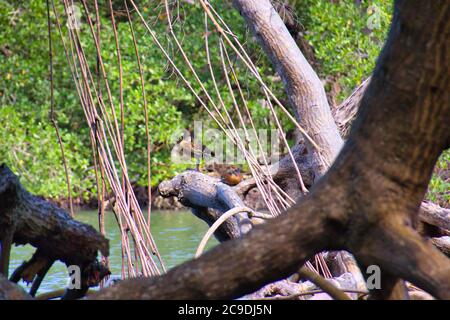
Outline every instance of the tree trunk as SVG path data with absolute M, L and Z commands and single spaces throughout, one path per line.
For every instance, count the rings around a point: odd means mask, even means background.
M 314 185 L 310 193 L 284 214 L 256 228 L 242 239 L 227 241 L 199 258 L 176 267 L 163 276 L 144 279 L 130 279 L 97 294 L 95 298 L 159 299 L 234 298 L 254 291 L 264 285 L 292 274 L 312 255 L 323 250 L 349 250 L 363 266 L 377 264 L 385 275 L 410 281 L 438 298 L 450 299 L 450 261 L 412 228 L 434 167 L 441 151 L 450 146 L 450 103 L 449 98 L 450 52 L 447 41 L 450 30 L 450 1 L 397 0 L 395 4 L 394 17 L 388 39 L 363 98 L 358 116 L 351 130 L 349 138 L 328 173 Z
M 305 129 L 307 133 L 321 149 L 317 150 L 307 141 L 307 148 L 312 160 L 316 180 L 326 172 L 343 145 L 343 141 L 331 113 L 324 88 L 319 78 L 305 58 L 280 17 L 269 0 L 233 0 L 233 4 L 237 7 L 266 53 L 283 81 L 290 104 L 301 126 Z

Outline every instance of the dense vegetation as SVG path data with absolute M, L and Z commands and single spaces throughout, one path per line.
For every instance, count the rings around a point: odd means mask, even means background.
M 0 162 L 5 162 L 22 177 L 23 184 L 32 192 L 51 198 L 66 197 L 65 179 L 55 131 L 49 120 L 50 101 L 46 11 L 45 0 L 13 1 L 0 0 L 0 137 Z M 332 97 L 333 103 L 339 103 L 364 79 L 369 76 L 384 40 L 390 18 L 391 4 L 383 0 L 369 1 L 327 1 L 299 0 L 290 2 L 297 15 L 295 19 L 301 23 L 301 35 L 314 48 L 315 66 Z M 152 186 L 186 168 L 170 162 L 170 149 L 183 130 L 192 126 L 193 119 L 202 119 L 212 126 L 212 121 L 195 100 L 193 96 L 174 75 L 160 52 L 154 45 L 137 19 L 134 23 L 143 65 L 150 111 L 150 129 L 152 140 Z M 88 130 L 68 68 L 59 36 L 54 25 L 53 43 L 56 113 L 71 173 L 74 196 L 86 199 L 95 197 L 96 193 Z M 123 62 L 124 80 L 126 154 L 131 179 L 139 185 L 146 185 L 146 138 L 139 78 L 131 34 L 128 23 L 119 23 L 119 36 Z M 205 73 L 200 76 L 211 93 L 213 84 L 206 76 L 207 67 L 204 46 L 204 20 L 198 5 L 183 4 L 175 27 L 194 65 Z M 278 82 L 268 61 L 246 32 L 242 19 L 229 2 L 211 1 L 241 40 L 245 41 L 252 56 L 278 96 L 283 97 L 282 84 Z M 102 9 L 102 50 L 114 96 L 118 100 L 118 72 L 116 50 L 105 0 Z M 443 204 L 450 202 L 448 191 L 450 187 L 449 172 L 450 153 L 446 152 L 441 159 L 430 187 L 430 198 Z M 250 107 L 259 128 L 267 125 L 268 110 L 258 103 L 259 85 L 241 69 L 236 61 L 238 75 L 246 86 Z M 154 28 L 168 48 L 172 48 L 163 36 L 167 29 L 165 16 L 153 1 L 140 1 Z M 84 26 L 81 30 L 84 46 L 95 67 L 95 54 L 88 28 Z M 211 37 L 212 56 L 218 56 L 217 42 Z M 227 90 L 222 80 L 220 90 Z M 177 58 L 177 52 L 171 53 Z

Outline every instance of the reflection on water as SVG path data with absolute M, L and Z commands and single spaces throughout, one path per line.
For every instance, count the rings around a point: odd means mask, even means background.
M 207 225 L 188 211 L 153 211 L 151 218 L 151 231 L 166 268 L 169 269 L 193 257 L 201 239 L 208 229 Z M 121 272 L 121 253 L 120 234 L 114 216 L 108 212 L 105 218 L 106 237 L 110 240 L 110 268 L 113 275 L 120 276 Z M 67 283 L 67 270 L 64 264 L 60 262 L 56 262 L 52 267 L 42 283 L 38 293 L 41 293 L 64 288 Z M 11 256 L 10 269 L 10 274 L 25 260 L 29 260 L 35 249 L 29 245 L 13 248 Z M 98 230 L 98 220 L 97 211 L 83 211 L 76 214 L 76 219 L 92 225 Z M 216 239 L 211 239 L 208 244 L 207 249 L 217 244 Z M 23 282 L 22 286 L 27 286 Z

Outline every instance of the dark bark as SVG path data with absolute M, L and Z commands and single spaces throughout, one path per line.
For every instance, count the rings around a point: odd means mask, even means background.
M 360 110 L 347 142 L 328 173 L 314 185 L 310 193 L 282 215 L 256 228 L 242 239 L 227 241 L 199 258 L 172 269 L 165 276 L 143 279 L 129 279 L 98 294 L 94 298 L 163 299 L 172 298 L 234 298 L 253 291 L 268 283 L 287 277 L 315 253 L 325 250 L 347 250 L 354 254 L 361 265 L 377 264 L 385 274 L 409 281 L 438 298 L 450 300 L 450 261 L 412 228 L 434 167 L 441 152 L 450 145 L 450 103 L 449 99 L 450 51 L 447 46 L 450 29 L 450 1 L 397 0 L 395 4 L 394 18 L 387 42 L 378 61 L 373 76 L 361 102 Z
M 99 250 L 105 257 L 109 255 L 109 241 L 91 226 L 72 219 L 69 214 L 62 209 L 46 201 L 32 195 L 22 187 L 18 179 L 4 163 L 0 168 L 0 232 L 3 248 L 1 258 L 4 269 L 8 268 L 9 250 L 3 250 L 12 244 L 20 245 L 29 244 L 37 249 L 32 258 L 28 261 L 23 263 L 11 276 L 12 282 L 18 282 L 21 278 L 28 282 L 34 281 L 31 293 L 35 293 L 46 272 L 54 261 L 59 260 L 68 265 L 78 265 L 82 272 L 82 286 L 87 287 L 93 285 L 109 272 L 104 266 L 98 264 L 96 259 Z

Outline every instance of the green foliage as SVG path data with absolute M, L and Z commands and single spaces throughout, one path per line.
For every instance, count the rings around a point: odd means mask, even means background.
M 354 88 L 370 75 L 372 71 L 387 34 L 392 12 L 392 1 L 379 0 L 358 2 L 353 0 L 327 1 L 300 0 L 291 1 L 299 15 L 299 19 L 306 29 L 305 37 L 314 48 L 315 56 L 321 62 L 322 68 L 318 70 L 321 77 L 337 81 L 341 89 L 337 99 L 342 100 L 350 94 Z
M 50 106 L 50 93 L 46 2 L 38 0 L 13 2 L 0 0 L 0 46 L 6 54 L 0 54 L 0 138 L 0 159 L 21 175 L 23 183 L 31 192 L 50 197 L 67 196 L 63 166 L 56 135 L 49 118 Z M 139 19 L 135 17 L 134 26 L 142 63 L 149 113 L 151 143 L 152 181 L 153 186 L 185 169 L 187 165 L 175 165 L 170 160 L 170 151 L 174 142 L 181 137 L 180 130 L 192 126 L 193 119 L 203 119 L 210 128 L 217 126 L 198 104 L 192 94 L 173 73 L 160 50 L 155 46 Z M 53 13 L 51 13 L 53 24 L 53 57 L 56 117 L 61 133 L 70 170 L 74 196 L 86 198 L 96 195 L 91 146 L 88 129 L 68 65 Z M 130 178 L 140 185 L 147 185 L 147 143 L 141 86 L 132 37 L 128 23 L 118 23 L 123 73 L 125 112 L 125 151 Z M 181 35 L 181 40 L 208 92 L 214 92 L 213 85 L 208 76 L 204 46 L 204 19 L 200 6 L 186 5 L 181 13 L 183 21 L 175 23 L 175 31 Z M 101 49 L 117 114 L 119 116 L 119 71 L 114 36 L 106 1 L 101 8 Z M 167 31 L 166 19 L 151 1 L 142 6 L 144 12 L 155 18 L 152 26 L 183 72 L 192 84 L 194 79 L 165 35 Z M 258 126 L 267 125 L 263 118 L 269 113 L 256 102 L 259 94 L 257 80 L 250 78 L 245 85 L 250 108 L 254 113 Z M 210 47 L 220 92 L 224 94 L 226 106 L 231 106 L 232 102 L 223 78 L 221 66 L 218 62 L 219 51 L 217 37 L 211 37 Z M 80 32 L 82 44 L 92 69 L 96 68 L 96 51 L 87 22 L 83 19 Z M 228 4 L 223 4 L 224 16 L 234 29 L 243 32 L 243 23 L 237 12 Z M 66 21 L 61 5 L 55 2 L 60 12 L 59 16 L 66 43 L 69 43 Z M 240 79 L 248 78 L 241 70 L 240 65 L 236 62 L 236 72 Z M 103 96 L 107 104 L 106 86 L 101 84 Z M 273 73 L 270 68 L 264 67 L 261 72 Z M 236 61 L 235 56 L 230 53 L 230 59 Z M 238 36 L 245 41 L 242 33 Z M 196 92 L 201 93 L 197 85 Z
M 68 196 L 61 156 L 54 129 L 49 120 L 50 102 L 46 1 L 16 1 L 0 0 L 0 118 L 0 162 L 5 162 L 22 177 L 22 182 L 31 192 L 53 198 Z M 386 35 L 392 7 L 391 0 L 362 1 L 358 6 L 354 0 L 329 1 L 291 0 L 300 21 L 305 28 L 305 37 L 314 48 L 315 54 L 320 63 L 317 70 L 321 78 L 337 82 L 341 90 L 337 98 L 342 100 L 364 79 L 370 75 Z M 173 164 L 170 160 L 171 146 L 181 135 L 181 129 L 191 128 L 194 120 L 202 120 L 207 127 L 218 127 L 174 73 L 160 50 L 155 46 L 142 24 L 136 16 L 134 23 L 143 69 L 150 121 L 152 176 L 152 186 L 184 170 L 187 166 Z M 53 52 L 56 115 L 69 165 L 74 195 L 87 199 L 96 195 L 95 182 L 89 133 L 65 56 L 63 46 L 55 25 L 53 24 Z M 125 154 L 131 179 L 140 185 L 147 185 L 147 143 L 141 87 L 132 38 L 128 23 L 120 22 L 118 26 L 123 69 L 125 112 Z M 208 71 L 205 49 L 204 14 L 199 5 L 185 5 L 176 13 L 179 18 L 174 26 L 182 44 L 207 91 L 215 98 L 216 94 Z M 241 41 L 245 43 L 250 55 L 257 63 L 259 71 L 267 80 L 277 96 L 283 99 L 284 93 L 281 81 L 275 81 L 273 69 L 259 47 L 248 35 L 242 19 L 229 1 L 211 1 Z M 113 33 L 106 2 L 101 2 L 101 48 L 117 114 L 119 114 L 119 70 Z M 261 106 L 260 84 L 248 72 L 232 52 L 228 52 L 232 61 L 257 128 L 268 128 L 269 109 Z M 157 1 L 141 1 L 140 6 L 164 46 L 191 83 L 195 82 L 180 54 L 168 40 L 166 19 Z M 239 123 L 227 88 L 219 58 L 220 54 L 218 37 L 210 36 L 209 43 L 213 66 L 220 92 L 236 123 Z M 430 185 L 430 200 L 448 201 L 448 174 L 449 152 L 441 158 L 436 174 Z M 87 22 L 83 20 L 80 32 L 82 44 L 93 71 L 96 64 L 96 53 Z M 67 29 L 60 5 L 57 1 L 65 39 L 68 44 Z M 286 118 L 282 117 L 285 130 L 294 128 Z M 106 102 L 106 87 L 101 85 L 103 96 Z M 194 85 L 196 92 L 202 96 L 200 88 Z
M 429 184 L 428 188 L 428 192 L 426 198 L 431 201 L 435 202 L 445 207 L 450 207 L 450 150 L 445 150 L 439 159 L 436 165 L 434 174 Z

